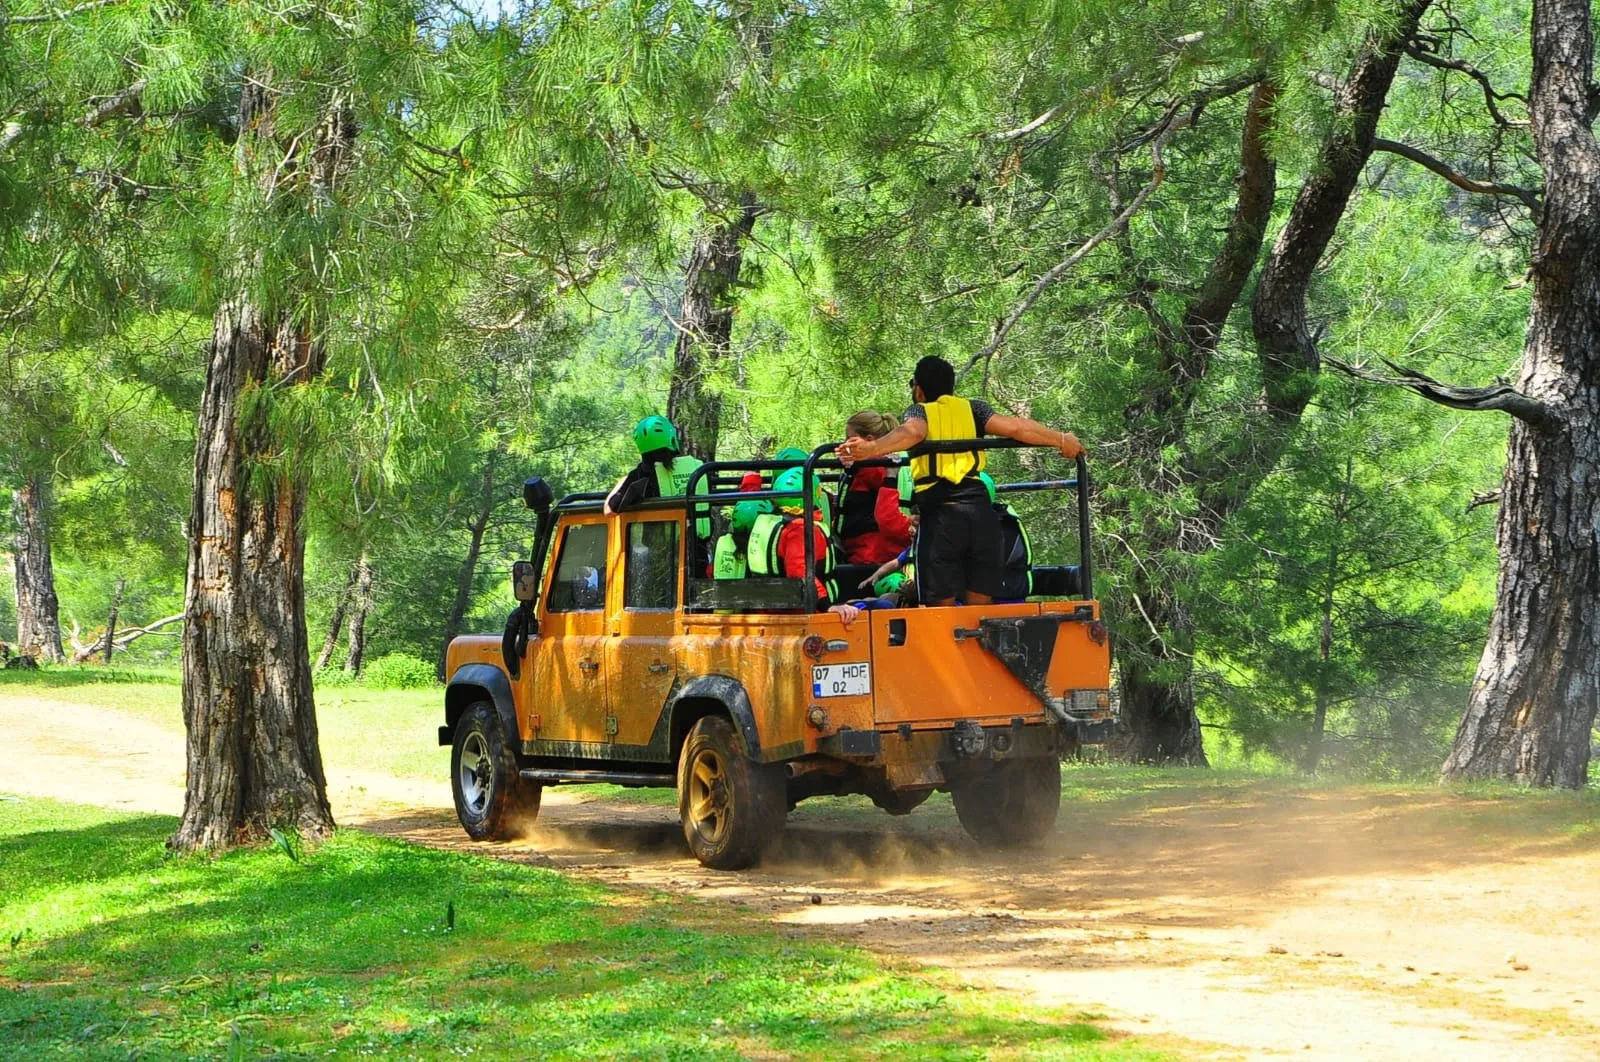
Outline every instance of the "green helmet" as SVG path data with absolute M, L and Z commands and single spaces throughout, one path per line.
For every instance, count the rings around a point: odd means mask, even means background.
M 730 529 L 735 533 L 748 533 L 754 526 L 756 520 L 760 515 L 769 514 L 773 511 L 770 502 L 763 500 L 747 500 L 739 502 L 733 507 L 729 521 Z
M 778 452 L 775 456 L 773 460 L 782 461 L 803 461 L 810 457 L 808 453 L 796 447 L 786 447 Z
M 989 501 L 993 504 L 997 502 L 997 490 L 995 482 L 991 476 L 986 472 L 979 472 L 978 477 L 985 487 Z
M 665 416 L 653 415 L 642 419 L 633 429 L 633 439 L 641 455 L 664 449 L 676 452 L 680 450 L 678 434 L 672 423 Z
M 793 496 L 781 499 L 779 503 L 789 503 L 798 504 L 803 489 L 804 473 L 802 468 L 791 468 L 778 473 L 772 485 L 772 490 Z M 813 481 L 813 505 L 821 508 L 823 495 L 821 483 Z
M 905 581 L 905 575 L 900 572 L 893 572 L 876 581 L 873 587 L 874 593 L 881 597 L 897 592 Z

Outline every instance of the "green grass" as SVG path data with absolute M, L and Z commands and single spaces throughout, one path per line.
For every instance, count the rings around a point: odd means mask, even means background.
M 409 690 L 372 689 L 360 686 L 320 687 L 315 694 L 320 741 L 325 761 L 329 766 L 362 768 L 401 777 L 437 780 L 448 778 L 449 749 L 436 746 L 437 727 L 443 722 L 443 689 Z M 113 709 L 183 733 L 180 674 L 175 670 L 128 670 L 116 668 L 47 668 L 36 672 L 0 672 L 0 696 L 19 695 Z
M 276 848 L 239 850 L 221 858 L 172 857 L 161 845 L 175 822 L 160 816 L 128 816 L 45 800 L 0 800 L 0 896 L 0 1036 L 0 1055 L 11 1057 L 150 1058 L 300 1056 L 638 1058 L 1018 1058 L 1151 1059 L 1161 1055 L 1132 1041 L 1115 1039 L 1070 1012 L 1031 1009 L 1002 995 L 966 990 L 926 971 L 892 968 L 858 950 L 775 933 L 724 904 L 616 893 L 535 867 L 419 848 L 346 831 L 294 860 Z

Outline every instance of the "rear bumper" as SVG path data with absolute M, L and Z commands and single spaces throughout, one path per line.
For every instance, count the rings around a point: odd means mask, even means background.
M 1112 720 L 1088 722 L 1023 724 L 1019 719 L 1007 725 L 983 726 L 967 720 L 946 728 L 914 729 L 908 724 L 889 731 L 845 729 L 818 739 L 817 750 L 819 754 L 845 759 L 863 766 L 901 762 L 948 765 L 1063 755 L 1084 744 L 1099 744 L 1109 740 Z

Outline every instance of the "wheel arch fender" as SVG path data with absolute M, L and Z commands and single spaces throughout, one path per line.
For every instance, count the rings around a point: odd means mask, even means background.
M 689 732 L 698 720 L 709 715 L 726 715 L 738 730 L 752 759 L 761 761 L 761 747 L 752 705 L 747 691 L 739 680 L 725 675 L 704 675 L 689 680 L 682 685 L 671 703 L 669 711 L 670 721 L 670 762 L 676 763 Z
M 501 668 L 487 663 L 468 663 L 457 669 L 450 678 L 445 691 L 446 724 L 439 730 L 439 745 L 453 744 L 455 729 L 461 717 L 472 704 L 484 699 L 491 702 L 500 721 L 504 740 L 509 748 L 519 752 L 522 748 L 514 698 L 509 678 Z

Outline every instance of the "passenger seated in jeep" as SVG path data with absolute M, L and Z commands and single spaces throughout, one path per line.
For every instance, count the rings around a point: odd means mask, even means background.
M 997 603 L 1019 603 L 1033 593 L 1031 545 L 1019 516 L 1011 506 L 998 501 L 996 484 L 986 471 L 977 476 L 983 483 L 990 501 L 1000 519 L 1002 552 L 1004 560 L 1001 594 L 995 599 Z
M 615 514 L 650 498 L 684 495 L 691 477 L 700 466 L 700 461 L 681 453 L 678 434 L 671 422 L 660 416 L 650 416 L 639 422 L 633 430 L 633 440 L 641 456 L 640 463 L 626 475 L 606 498 L 605 512 Z
M 755 518 L 748 542 L 748 570 L 751 575 L 805 578 L 805 543 L 803 529 L 805 522 L 801 502 L 803 471 L 797 467 L 779 473 L 772 486 L 774 491 L 792 493 L 792 497 L 779 499 L 779 513 L 765 513 Z M 835 561 L 833 545 L 822 516 L 822 494 L 820 484 L 815 484 L 812 503 L 813 553 L 816 569 L 812 574 L 818 605 L 825 608 L 840 597 L 832 577 Z

